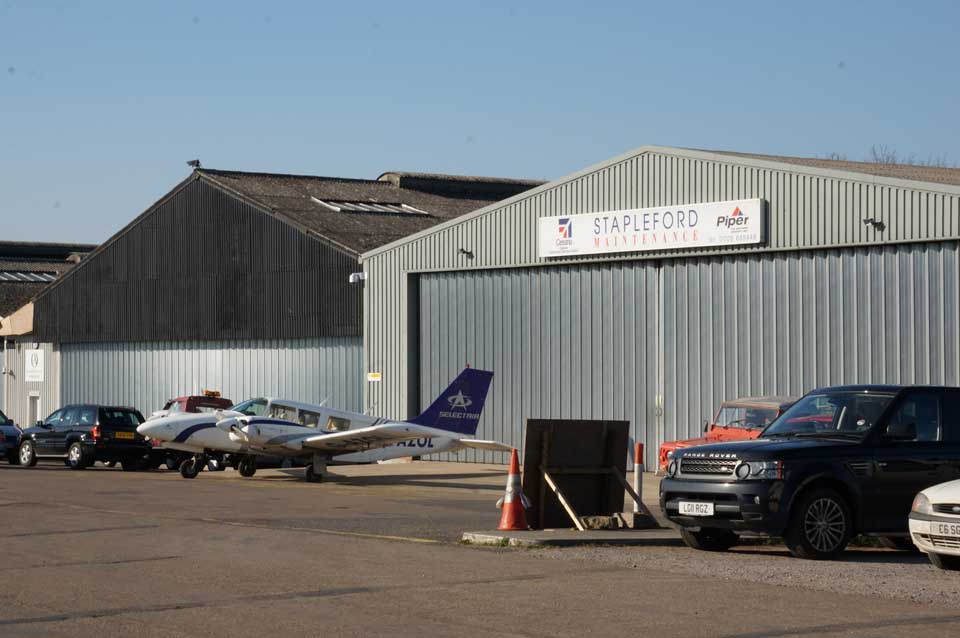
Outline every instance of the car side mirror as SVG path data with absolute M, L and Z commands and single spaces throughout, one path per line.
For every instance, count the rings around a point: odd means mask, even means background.
M 37 426 L 44 428 L 49 428 L 50 426 L 49 424 L 45 423 L 42 421 L 38 420 L 36 423 Z
M 914 441 L 917 437 L 917 428 L 915 423 L 891 423 L 887 425 L 885 436 L 886 439 L 896 441 Z

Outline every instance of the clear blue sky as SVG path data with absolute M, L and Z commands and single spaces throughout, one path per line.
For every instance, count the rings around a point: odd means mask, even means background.
M 960 50 L 958 2 L 547 2 L 150 2 L 57 2 L 0 0 L 0 239 L 103 241 L 189 173 L 184 161 L 199 157 L 207 167 L 373 178 L 389 169 L 553 179 L 645 143 L 797 155 L 841 154 L 862 160 L 874 144 L 884 144 L 904 155 L 960 162 Z

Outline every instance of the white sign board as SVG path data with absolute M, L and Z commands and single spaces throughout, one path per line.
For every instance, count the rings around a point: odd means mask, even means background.
M 24 382 L 35 382 L 42 383 L 44 380 L 44 350 L 36 349 L 25 350 L 25 367 Z
M 733 245 L 760 244 L 765 241 L 764 200 L 760 199 L 741 200 L 641 209 L 635 209 L 541 218 L 538 222 L 538 257 L 544 257 L 670 250 Z

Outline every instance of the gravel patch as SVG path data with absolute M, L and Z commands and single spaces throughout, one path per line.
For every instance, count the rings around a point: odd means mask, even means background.
M 932 566 L 925 555 L 879 549 L 855 549 L 847 551 L 840 561 L 812 561 L 793 558 L 782 545 L 746 545 L 724 553 L 701 552 L 683 547 L 628 547 L 594 546 L 570 548 L 530 550 L 530 554 L 546 559 L 595 561 L 646 570 L 707 576 L 732 581 L 744 581 L 846 594 L 864 595 L 913 601 L 918 603 L 954 606 L 960 605 L 960 571 L 943 571 Z

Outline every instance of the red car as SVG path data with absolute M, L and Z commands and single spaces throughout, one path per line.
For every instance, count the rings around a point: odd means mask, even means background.
M 677 449 L 718 442 L 754 439 L 776 418 L 797 401 L 797 397 L 787 396 L 744 398 L 722 403 L 712 424 L 706 424 L 704 436 L 692 439 L 666 442 L 661 445 L 658 457 L 658 473 L 665 473 L 671 452 Z
M 203 395 L 196 395 L 180 397 L 169 400 L 160 412 L 165 416 L 172 413 L 183 412 L 189 413 L 208 412 L 212 412 L 218 410 L 226 410 L 231 408 L 233 404 L 229 399 L 222 398 L 219 392 L 205 391 Z M 155 418 L 158 413 L 154 413 L 150 418 Z
M 202 395 L 193 395 L 180 397 L 168 400 L 162 409 L 153 413 L 149 419 L 160 418 L 171 414 L 184 413 L 214 412 L 218 410 L 229 410 L 233 405 L 232 401 L 221 397 L 219 392 L 205 390 Z M 193 456 L 189 453 L 163 448 L 162 444 L 157 441 L 151 441 L 153 448 L 152 457 L 156 465 L 165 464 L 169 470 L 176 470 L 182 461 Z M 223 466 L 217 465 L 214 469 L 223 470 Z

